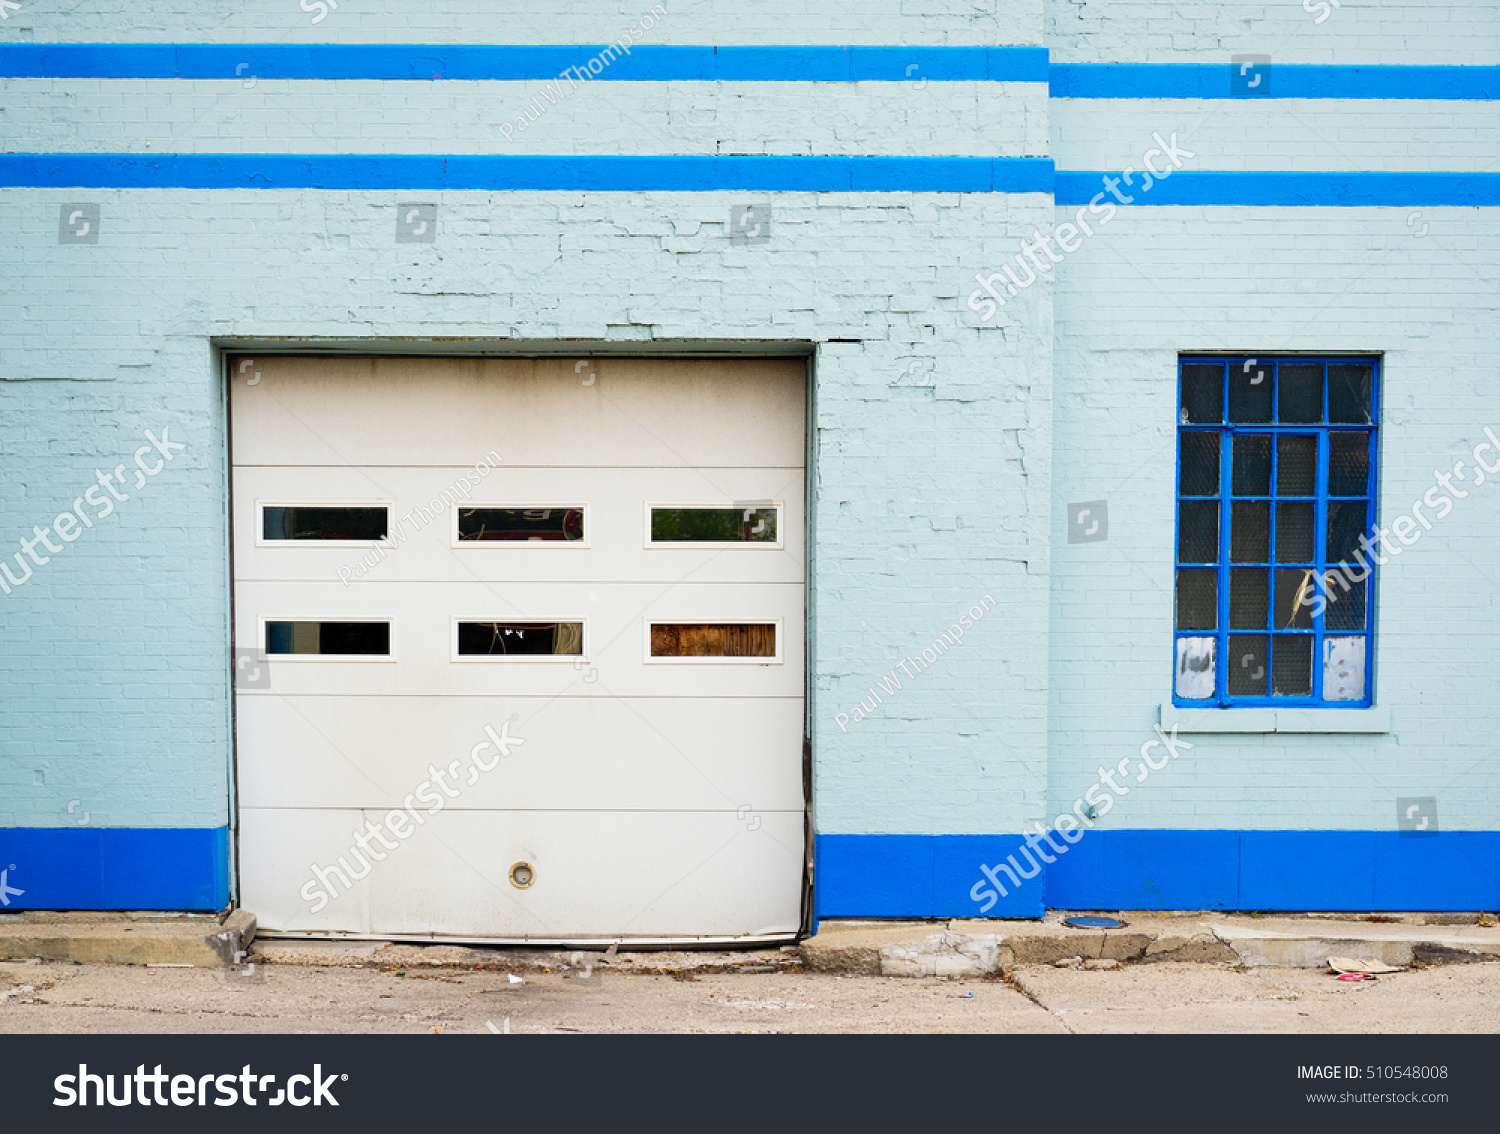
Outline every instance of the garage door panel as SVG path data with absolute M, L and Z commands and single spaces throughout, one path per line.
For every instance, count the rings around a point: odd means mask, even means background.
M 437 698 L 426 704 L 407 698 L 269 697 L 242 698 L 237 721 L 241 743 L 258 754 L 241 766 L 239 797 L 245 807 L 398 807 L 428 779 L 430 765 L 442 770 L 460 795 L 445 801 L 450 808 L 683 810 L 799 809 L 803 802 L 800 764 L 783 757 L 802 745 L 802 699 L 635 699 Z M 521 738 L 505 758 L 488 738 L 486 727 L 501 735 Z
M 390 622 L 391 656 L 387 658 L 271 654 L 264 660 L 270 692 L 286 694 L 597 696 L 797 696 L 803 689 L 802 613 L 803 587 L 795 584 L 594 584 L 376 583 L 350 588 L 331 581 L 298 584 L 243 581 L 237 589 L 236 642 L 242 648 L 265 648 L 266 634 L 262 621 Z M 783 661 L 736 659 L 647 660 L 647 624 L 652 621 L 688 624 L 776 624 Z M 577 621 L 583 624 L 583 657 L 552 655 L 454 658 L 455 620 L 506 625 Z
M 577 542 L 471 541 L 454 546 L 454 506 L 441 499 L 464 476 L 464 469 L 386 469 L 252 468 L 237 470 L 234 515 L 237 577 L 248 580 L 336 580 L 349 587 L 372 581 L 420 580 L 425 581 L 668 581 L 803 582 L 805 561 L 802 469 L 499 470 L 482 481 L 458 507 L 583 506 L 583 539 Z M 643 504 L 711 506 L 779 502 L 781 547 L 751 543 L 740 547 L 646 546 L 647 514 Z M 383 544 L 366 541 L 261 541 L 260 505 L 385 506 L 390 534 Z
M 234 383 L 233 447 L 236 465 L 471 465 L 496 450 L 507 464 L 570 467 L 798 466 L 804 463 L 805 361 L 595 359 L 578 371 L 576 359 L 458 359 L 269 357 L 252 360 L 256 384 Z M 231 359 L 231 372 L 238 374 L 241 360 Z
M 297 809 L 273 810 L 241 806 L 239 810 L 238 857 L 241 907 L 255 912 L 259 927 L 290 932 L 346 933 L 365 934 L 372 932 L 369 916 L 369 878 L 354 880 L 335 902 L 317 903 L 301 896 L 302 887 L 315 881 L 311 866 L 336 866 L 340 855 L 348 859 L 352 832 L 363 829 L 359 809 L 314 811 Z M 322 908 L 313 913 L 315 903 Z
M 245 905 L 256 910 L 266 932 L 310 931 L 314 924 L 379 935 L 427 934 L 551 940 L 587 937 L 794 935 L 799 922 L 804 817 L 798 812 L 714 813 L 442 812 L 387 850 L 373 843 L 385 859 L 373 863 L 355 856 L 352 836 L 362 822 L 379 818 L 374 812 L 270 811 L 246 808 L 241 841 L 244 858 L 281 861 L 293 869 L 246 871 Z M 305 898 L 302 886 L 315 882 L 314 866 L 321 867 L 333 896 L 316 915 L 309 914 L 322 886 Z M 367 876 L 347 891 L 331 869 L 341 858 L 351 871 L 368 868 Z M 530 864 L 536 873 L 529 889 L 512 886 L 509 872 L 518 861 Z

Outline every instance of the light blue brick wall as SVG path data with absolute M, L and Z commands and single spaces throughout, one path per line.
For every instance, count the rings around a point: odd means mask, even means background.
M 1500 248 L 1500 220 L 1493 209 L 1129 207 L 1057 270 L 1050 811 L 1066 811 L 1099 774 L 1152 738 L 1159 703 L 1170 701 L 1177 352 L 1382 352 L 1384 405 L 1378 488 L 1380 521 L 1388 523 L 1485 437 L 1481 427 L 1500 421 L 1500 397 L 1491 378 L 1500 338 L 1494 267 Z M 1388 734 L 1192 734 L 1193 750 L 1118 801 L 1099 826 L 1126 829 L 1393 830 L 1398 797 L 1436 796 L 1443 830 L 1493 830 L 1500 825 L 1492 672 L 1496 574 L 1485 552 L 1500 517 L 1500 484 L 1485 484 L 1380 574 L 1376 615 L 1375 704 L 1391 716 Z M 1116 170 L 1139 162 L 1153 131 L 1181 130 L 1191 170 L 1491 170 L 1499 137 L 1493 103 L 1392 100 L 1077 100 L 1053 100 L 1050 125 L 1058 168 Z M 1100 8 L 1059 0 L 1047 9 L 1053 61 L 1227 64 L 1230 53 L 1267 52 L 1275 63 L 1493 64 L 1500 55 L 1500 8 L 1488 3 L 1441 8 L 1346 4 L 1320 23 L 1300 5 L 1239 3 L 1192 10 L 1148 0 Z M 1064 513 L 1068 501 L 1109 499 L 1109 541 L 1067 545 Z
M 440 206 L 436 245 L 394 245 L 394 205 L 411 194 L 288 190 L 7 190 L 0 198 L 6 225 L 26 235 L 8 254 L 34 271 L 23 289 L 0 283 L 0 302 L 30 324 L 0 344 L 0 373 L 17 379 L 92 374 L 137 415 L 174 405 L 197 437 L 219 441 L 222 425 L 209 341 L 300 336 L 384 341 L 427 336 L 509 341 L 809 340 L 817 344 L 812 429 L 815 564 L 812 714 L 819 829 L 856 832 L 996 831 L 1041 814 L 1045 783 L 1051 308 L 1043 286 L 985 326 L 964 306 L 974 274 L 1052 215 L 1046 195 L 727 193 L 420 193 Z M 1042 83 L 590 83 L 510 144 L 496 130 L 537 84 L 112 80 L 36 80 L 4 83 L 8 149 L 43 151 L 1046 155 L 1046 90 Z M 208 781 L 205 807 L 174 822 L 222 822 L 225 808 L 223 471 L 205 448 L 178 489 L 201 504 L 189 524 L 163 491 L 156 526 L 173 517 L 196 543 L 154 543 L 134 565 L 155 589 L 120 585 L 106 552 L 82 574 L 95 588 L 66 609 L 38 590 L 26 595 L 27 618 L 53 628 L 101 618 L 169 626 L 152 602 L 193 626 L 192 640 L 175 639 L 206 686 L 158 685 L 149 726 L 129 733 L 130 750 L 151 754 L 133 780 L 147 796 L 178 771 L 165 754 L 187 720 L 218 720 L 215 742 L 183 754 Z M 158 3 L 67 17 L 33 11 L 15 36 L 43 41 L 590 43 L 647 9 L 605 4 L 561 12 L 498 15 L 479 4 L 341 6 L 316 25 L 291 2 L 250 16 L 239 6 Z M 1039 44 L 1042 6 L 1036 2 L 977 10 L 965 4 L 670 6 L 651 43 Z M 923 649 L 976 603 L 986 614 L 962 644 L 847 733 L 835 725 L 898 660 Z M 37 419 L 39 437 L 76 436 L 86 452 L 107 451 L 104 414 L 87 403 Z M 99 246 L 56 247 L 57 207 L 76 198 L 103 206 Z M 766 246 L 733 246 L 728 225 L 732 205 L 770 201 L 773 238 Z M 120 790 L 110 795 L 111 822 L 148 822 L 157 803 Z M 13 382 L 0 391 L 27 413 L 46 391 L 75 389 L 76 382 Z M 9 820 L 38 826 L 56 822 L 52 785 Z M 18 531 L 36 509 L 6 495 L 0 532 Z M 27 695 L 40 714 L 61 712 L 45 686 Z M 36 467 L 30 452 L 14 452 L 7 475 Z M 99 775 L 81 764 L 70 774 L 94 784 Z

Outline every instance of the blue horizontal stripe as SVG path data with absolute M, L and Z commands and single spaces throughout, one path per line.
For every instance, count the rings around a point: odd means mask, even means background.
M 824 834 L 817 836 L 816 904 L 818 917 L 1036 917 L 1045 909 L 1189 909 L 1370 911 L 1383 910 L 1474 910 L 1500 907 L 1500 832 L 1442 832 L 1429 837 L 1404 837 L 1395 831 L 1093 830 L 1070 846 L 1055 832 L 1051 843 L 1032 838 L 1053 863 L 1047 863 L 1017 835 L 880 835 Z M 994 887 L 980 867 L 989 866 L 1008 890 L 985 912 L 980 906 Z M 998 865 L 1011 858 L 1035 875 L 1014 885 Z
M 311 188 L 345 190 L 538 190 L 644 191 L 981 192 L 1051 193 L 1054 164 L 1048 158 L 715 156 L 651 157 L 609 156 L 563 157 L 400 155 L 157 154 L 0 154 L 0 186 L 103 188 Z
M 1500 97 L 1500 67 L 1271 64 L 1262 83 L 1247 90 L 1232 82 L 1233 64 L 1049 64 L 1048 48 L 1037 46 L 789 46 L 635 45 L 627 55 L 606 45 L 234 44 L 0 44 L 0 78 L 242 79 L 249 74 L 261 79 L 478 80 L 548 80 L 598 59 L 604 68 L 592 79 L 615 81 L 1001 81 L 1048 82 L 1052 97 L 1102 99 L 1183 98 L 1260 98 L 1490 100 Z
M 5 870 L 5 913 L 26 910 L 221 910 L 229 901 L 228 828 L 107 828 L 72 826 L 57 828 L 0 828 L 0 869 Z
M 1500 67 L 1276 64 L 1273 60 L 1260 84 L 1246 90 L 1231 82 L 1238 68 L 1227 61 L 1216 64 L 1162 65 L 1122 64 L 1075 64 L 1054 66 L 1051 70 L 1050 93 L 1053 98 L 1107 99 L 1210 99 L 1243 98 L 1492 100 L 1500 96 Z
M 585 69 L 590 60 L 599 59 L 603 70 L 591 78 L 612 81 L 875 81 L 1049 81 L 1048 50 L 1044 47 L 688 46 L 633 46 L 628 54 L 616 49 L 601 59 L 609 45 L 512 46 L 431 45 L 249 44 L 18 44 L 0 45 L 0 77 L 29 78 L 235 79 L 254 74 L 259 79 L 480 80 L 534 80 L 555 78 L 571 68 Z
M 1207 172 L 1178 170 L 1141 193 L 1142 174 L 1133 174 L 1134 188 L 1120 181 L 1118 192 L 1125 197 L 1133 197 L 1132 206 L 1206 205 L 1395 207 L 1416 206 L 1500 206 L 1500 173 L 1386 172 Z M 1121 180 L 1121 172 L 1058 171 L 1056 175 L 1055 201 L 1060 206 L 1083 205 L 1104 189 L 1103 177 Z

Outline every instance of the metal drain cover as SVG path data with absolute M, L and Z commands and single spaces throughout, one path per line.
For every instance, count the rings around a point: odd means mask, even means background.
M 1094 929 L 1116 929 L 1125 927 L 1127 923 L 1113 918 L 1094 916 L 1078 916 L 1064 919 L 1062 924 L 1073 928 Z

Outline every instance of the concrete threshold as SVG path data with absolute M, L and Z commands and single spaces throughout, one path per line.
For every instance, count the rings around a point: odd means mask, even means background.
M 257 928 L 254 914 L 237 909 L 221 922 L 219 915 L 146 912 L 41 911 L 0 914 L 0 959 L 27 959 L 165 966 L 220 967 L 242 962 L 250 948 Z
M 1332 955 L 1398 966 L 1431 965 L 1500 959 L 1500 928 L 1479 915 L 1373 914 L 1369 915 L 1257 917 L 1210 912 L 1172 913 L 1126 911 L 1106 914 L 1127 924 L 1118 930 L 1077 929 L 1061 924 L 1071 912 L 1054 912 L 1039 920 L 964 919 L 920 921 L 823 920 L 818 933 L 801 944 L 803 962 L 808 971 L 852 975 L 968 977 L 1001 974 L 1019 964 L 1072 964 L 1082 968 L 1112 968 L 1121 964 L 1184 961 L 1251 967 L 1324 968 Z

